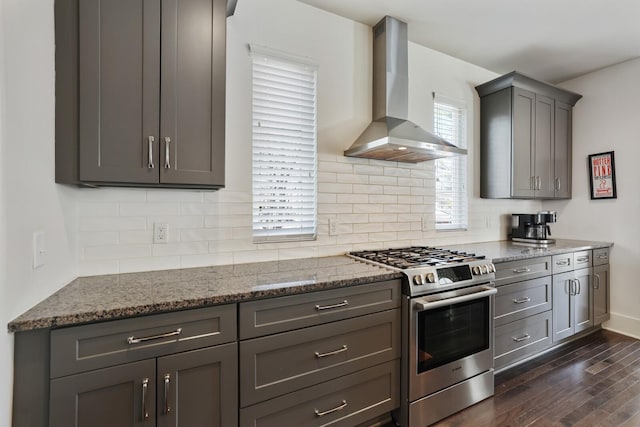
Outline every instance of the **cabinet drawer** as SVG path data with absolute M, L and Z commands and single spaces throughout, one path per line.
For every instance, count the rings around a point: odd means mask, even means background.
M 551 274 L 551 257 L 547 256 L 548 257 L 540 257 L 523 260 L 513 261 L 495 264 L 496 272 L 496 286 L 507 284 L 534 278 L 546 276 Z
M 574 265 L 575 269 L 586 268 L 592 266 L 592 253 L 591 249 L 586 251 L 574 252 Z
M 529 280 L 508 285 L 504 285 L 497 288 L 497 293 L 495 299 L 495 325 L 498 326 L 536 314 L 546 311 L 552 308 L 552 285 L 551 276 L 547 276 L 541 278 Z
M 387 413 L 399 406 L 399 361 L 393 361 L 362 370 L 355 373 L 245 408 L 240 410 L 240 427 L 319 426 L 339 426 L 350 427 Z
M 600 248 L 602 249 L 597 249 L 593 250 L 593 266 L 608 264 L 609 262 L 609 254 L 610 248 Z
M 314 292 L 298 295 L 241 303 L 239 308 L 240 318 L 239 334 L 241 339 L 251 338 L 353 317 L 396 308 L 400 306 L 400 297 L 401 285 L 399 280 L 388 281 L 325 291 Z
M 400 309 L 396 309 L 383 312 L 290 332 L 240 342 L 240 388 L 241 406 L 243 407 L 325 381 L 329 379 L 336 378 L 373 365 L 389 361 L 400 357 Z
M 234 341 L 236 337 L 236 304 L 231 304 L 190 310 L 98 323 L 55 330 L 51 332 L 51 379 L 71 374 L 115 365 Z
M 555 274 L 574 270 L 574 253 L 567 253 L 565 254 L 556 255 L 552 256 L 552 273 Z
M 497 327 L 495 329 L 495 368 L 497 369 L 536 353 L 550 346 L 552 339 L 552 311 L 548 311 L 517 321 Z

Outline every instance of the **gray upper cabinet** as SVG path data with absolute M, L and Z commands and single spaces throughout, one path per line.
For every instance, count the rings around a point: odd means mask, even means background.
M 56 0 L 56 182 L 95 185 L 200 188 L 220 188 L 224 186 L 225 110 L 226 0 Z
M 499 198 L 546 199 L 571 197 L 571 109 L 582 96 L 535 80 L 516 72 L 513 72 L 476 87 L 481 99 L 481 198 Z

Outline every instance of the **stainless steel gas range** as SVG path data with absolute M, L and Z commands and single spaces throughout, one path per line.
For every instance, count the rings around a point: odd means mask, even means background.
M 402 427 L 425 427 L 494 394 L 493 367 L 493 304 L 495 269 L 491 261 L 482 256 L 432 247 L 410 247 L 395 249 L 353 252 L 348 255 L 354 258 L 403 272 L 406 276 L 403 280 L 402 333 L 403 347 L 401 385 L 401 408 L 393 415 Z

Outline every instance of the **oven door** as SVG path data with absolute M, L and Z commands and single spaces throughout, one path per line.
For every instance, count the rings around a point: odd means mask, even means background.
M 493 295 L 497 293 L 496 288 L 487 284 L 411 299 L 409 351 L 409 400 L 413 401 L 493 368 Z

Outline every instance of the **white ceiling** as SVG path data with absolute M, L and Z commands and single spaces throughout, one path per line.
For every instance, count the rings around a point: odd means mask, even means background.
M 408 23 L 409 40 L 501 74 L 516 70 L 538 79 L 553 83 L 564 81 L 603 67 L 640 57 L 640 0 L 404 0 L 298 0 L 305 3 L 370 26 L 374 25 L 386 14 Z

